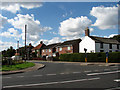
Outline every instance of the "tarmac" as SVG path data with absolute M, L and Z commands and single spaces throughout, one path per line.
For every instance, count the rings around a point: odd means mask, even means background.
M 19 73 L 30 72 L 28 71 L 38 70 L 45 67 L 45 66 L 46 65 L 42 64 L 35 63 L 35 66 L 24 69 L 20 70 L 10 71 L 4 71 L 0 72 L 0 75 L 6 75 Z
M 35 66 L 27 68 L 22 70 L 10 71 L 4 71 L 0 72 L 0 75 L 6 75 L 11 74 L 22 73 L 31 71 L 38 70 L 45 67 L 45 65 L 43 64 L 35 63 L 36 61 L 37 62 L 46 62 L 59 63 L 76 63 L 80 65 L 93 65 L 106 66 L 114 66 L 119 65 L 120 67 L 120 63 L 112 63 L 98 62 L 70 62 L 56 61 L 44 61 L 36 60 L 32 60 L 27 62 L 33 62 L 36 64 L 35 65 Z

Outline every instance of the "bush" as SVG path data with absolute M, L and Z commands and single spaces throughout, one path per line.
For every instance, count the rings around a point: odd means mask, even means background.
M 79 62 L 85 62 L 85 54 L 83 53 L 74 53 L 72 54 L 61 54 L 59 58 L 61 61 L 66 61 Z M 87 53 L 87 61 L 90 62 L 106 62 L 106 53 Z M 119 63 L 120 61 L 120 52 L 111 52 L 113 53 L 109 53 L 108 62 L 110 62 Z

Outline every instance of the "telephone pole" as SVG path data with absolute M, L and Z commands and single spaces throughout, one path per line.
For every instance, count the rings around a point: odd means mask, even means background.
M 25 25 L 25 63 L 27 58 L 26 46 L 26 35 L 27 25 Z

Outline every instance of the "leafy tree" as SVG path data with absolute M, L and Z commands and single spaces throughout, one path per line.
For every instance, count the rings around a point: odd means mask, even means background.
M 120 35 L 117 35 L 113 36 L 113 39 L 115 39 L 120 42 Z
M 2 51 L 3 58 L 4 57 L 11 57 L 15 55 L 16 50 L 12 48 L 14 47 L 10 46 L 11 47 L 6 50 Z

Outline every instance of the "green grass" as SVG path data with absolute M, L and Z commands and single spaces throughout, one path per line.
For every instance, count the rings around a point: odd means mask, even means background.
M 26 68 L 35 66 L 35 64 L 30 62 L 28 62 L 24 63 L 15 65 L 3 65 L 1 69 L 0 67 L 0 72 L 1 70 L 4 71 L 9 71 L 18 70 L 25 69 Z

